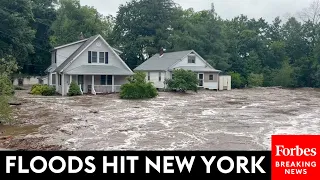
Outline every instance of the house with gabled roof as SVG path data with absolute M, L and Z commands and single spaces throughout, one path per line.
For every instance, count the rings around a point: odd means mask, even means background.
M 126 83 L 126 78 L 134 73 L 120 57 L 121 51 L 111 47 L 101 35 L 96 35 L 89 38 L 56 47 L 52 50 L 51 63 L 50 67 L 48 67 L 46 71 L 48 75 L 48 84 L 56 87 L 57 92 L 62 95 L 67 95 L 71 81 L 74 81 L 79 85 L 82 92 L 90 94 L 119 92 L 122 84 Z
M 140 65 L 133 70 L 136 71 L 144 72 L 148 75 L 146 77 L 148 82 L 153 82 L 156 88 L 161 89 L 165 88 L 165 79 L 169 79 L 173 78 L 173 71 L 176 69 L 181 69 L 190 70 L 196 73 L 199 81 L 198 87 L 208 89 L 215 90 L 219 90 L 219 75 L 221 71 L 214 68 L 194 50 L 190 50 L 173 52 L 164 53 L 163 49 L 161 49 L 160 52 L 148 59 Z

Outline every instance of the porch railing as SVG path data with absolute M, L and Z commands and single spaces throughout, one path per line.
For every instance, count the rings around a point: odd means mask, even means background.
M 94 89 L 96 93 L 112 93 L 112 85 L 94 85 Z M 120 92 L 120 89 L 121 85 L 114 85 L 114 92 Z

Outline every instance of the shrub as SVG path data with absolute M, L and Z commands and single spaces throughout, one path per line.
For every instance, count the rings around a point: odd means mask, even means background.
M 36 95 L 51 96 L 55 95 L 56 90 L 54 86 L 50 86 L 46 85 L 36 84 L 37 85 L 33 85 L 31 89 L 31 94 Z
M 79 86 L 76 82 L 72 81 L 70 85 L 69 91 L 67 95 L 70 96 L 75 96 L 82 95 L 81 90 L 80 92 L 80 87 Z
M 232 88 L 240 88 L 244 87 L 245 81 L 243 77 L 238 73 L 234 72 L 230 72 L 229 74 L 231 75 L 232 82 L 231 86 L 232 84 Z
M 0 95 L 9 95 L 9 96 L 14 94 L 14 87 L 12 83 L 8 77 L 9 76 L 4 75 L 0 75 Z
M 125 99 L 138 99 L 153 98 L 157 96 L 158 94 L 157 90 L 153 85 L 151 82 L 146 82 L 146 77 L 145 73 L 141 72 L 138 72 L 133 75 L 133 76 L 128 78 L 128 80 L 129 82 L 121 86 L 120 98 Z
M 263 85 L 263 83 L 264 79 L 263 74 L 255 74 L 251 73 L 248 77 L 248 86 L 251 87 L 259 87 Z
M 166 86 L 167 84 L 167 89 L 172 90 L 185 92 L 186 91 L 191 90 L 197 93 L 199 81 L 198 80 L 197 75 L 193 72 L 189 70 L 185 70 L 181 69 L 178 70 L 174 70 L 173 74 L 174 78 L 172 79 L 166 79 L 165 82 Z
M 1 95 L 0 98 L 0 122 L 11 122 L 13 120 L 12 115 L 12 111 L 8 102 L 9 102 L 9 96 Z
M 284 62 L 281 69 L 277 70 L 274 74 L 274 76 L 273 81 L 275 85 L 285 87 L 292 87 L 293 85 L 293 69 L 288 62 Z

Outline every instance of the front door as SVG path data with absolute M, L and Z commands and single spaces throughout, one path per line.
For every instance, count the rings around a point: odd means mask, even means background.
M 83 92 L 84 82 L 84 76 L 82 75 L 78 75 L 78 84 L 81 88 Z
M 203 87 L 204 78 L 204 74 L 203 73 L 199 73 L 201 74 L 198 74 L 199 83 L 199 87 Z

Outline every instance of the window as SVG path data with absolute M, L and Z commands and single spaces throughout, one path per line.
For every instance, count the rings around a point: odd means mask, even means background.
M 209 75 L 209 80 L 212 81 L 213 81 L 214 77 L 214 75 L 212 74 Z
M 101 75 L 100 84 L 102 85 L 106 85 L 106 75 Z
M 174 73 L 172 73 L 172 79 L 174 79 Z
M 62 79 L 62 75 L 59 74 L 59 84 L 61 87 L 62 81 L 61 83 Z
M 188 58 L 188 63 L 195 63 L 196 56 L 194 55 L 189 55 Z
M 150 72 L 148 72 L 148 81 L 150 81 Z
M 52 85 L 55 85 L 56 83 L 56 74 L 52 74 Z
M 105 52 L 105 64 L 108 64 L 108 52 Z
M 105 63 L 105 53 L 104 52 L 100 52 L 99 55 L 99 63 Z
M 95 63 L 108 64 L 108 52 L 100 52 L 92 51 L 88 51 L 88 63 Z
M 98 59 L 97 55 L 98 56 L 97 53 L 98 52 L 93 51 L 92 54 L 92 63 L 97 63 L 97 57 Z
M 161 74 L 163 73 L 159 72 L 159 81 L 161 81 Z
M 107 85 L 112 85 L 112 75 L 108 75 L 107 78 Z

